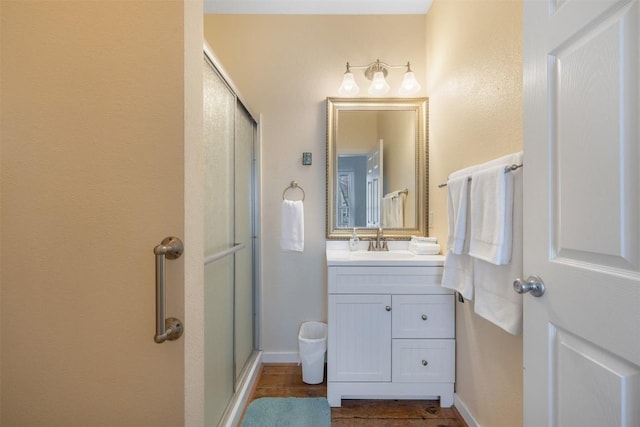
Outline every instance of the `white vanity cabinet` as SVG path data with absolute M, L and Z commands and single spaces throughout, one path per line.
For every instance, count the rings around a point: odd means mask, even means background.
M 442 263 L 435 261 L 426 266 L 328 265 L 328 308 L 327 397 L 331 406 L 341 406 L 342 398 L 389 399 L 439 399 L 442 407 L 452 406 L 455 375 L 455 340 L 454 297 L 451 291 L 441 287 Z

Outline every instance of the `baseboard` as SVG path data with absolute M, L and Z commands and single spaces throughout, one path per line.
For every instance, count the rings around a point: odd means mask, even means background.
M 241 380 L 240 386 L 227 407 L 222 419 L 218 425 L 220 427 L 235 427 L 239 425 L 245 408 L 248 402 L 255 385 L 258 379 L 262 362 L 262 351 L 257 351 L 252 357 L 246 370 Z
M 263 352 L 262 359 L 262 363 L 300 363 L 299 352 Z
M 469 427 L 481 427 L 474 418 L 466 405 L 460 398 L 457 394 L 454 394 L 454 405 L 462 417 Z

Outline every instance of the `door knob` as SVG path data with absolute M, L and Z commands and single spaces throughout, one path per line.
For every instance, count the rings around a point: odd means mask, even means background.
M 519 278 L 513 282 L 513 287 L 516 293 L 521 294 L 525 294 L 530 292 L 532 296 L 536 297 L 540 297 L 544 294 L 545 290 L 545 286 L 541 279 L 537 276 L 529 276 L 525 282 Z

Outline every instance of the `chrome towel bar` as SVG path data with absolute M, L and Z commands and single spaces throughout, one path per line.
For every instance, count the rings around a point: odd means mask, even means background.
M 506 173 L 517 170 L 518 169 L 524 166 L 522 165 L 524 164 L 515 165 L 517 164 L 511 164 L 513 165 L 505 166 L 504 171 Z M 442 188 L 447 186 L 447 183 L 442 183 L 438 185 L 438 188 Z M 468 177 L 469 181 L 471 180 L 471 177 Z

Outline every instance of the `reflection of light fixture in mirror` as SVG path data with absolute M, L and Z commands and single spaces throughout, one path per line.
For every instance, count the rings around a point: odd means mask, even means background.
M 382 62 L 379 59 L 367 65 L 360 65 L 352 66 L 347 61 L 346 70 L 344 74 L 342 83 L 338 91 L 341 96 L 355 96 L 360 92 L 351 69 L 364 69 L 365 77 L 372 81 L 368 91 L 369 95 L 374 96 L 381 96 L 386 94 L 391 89 L 386 79 L 389 69 L 396 68 L 406 68 L 402 84 L 398 91 L 401 96 L 408 96 L 416 94 L 420 91 L 421 87 L 417 80 L 413 71 L 411 70 L 409 61 L 406 65 L 392 65 Z

